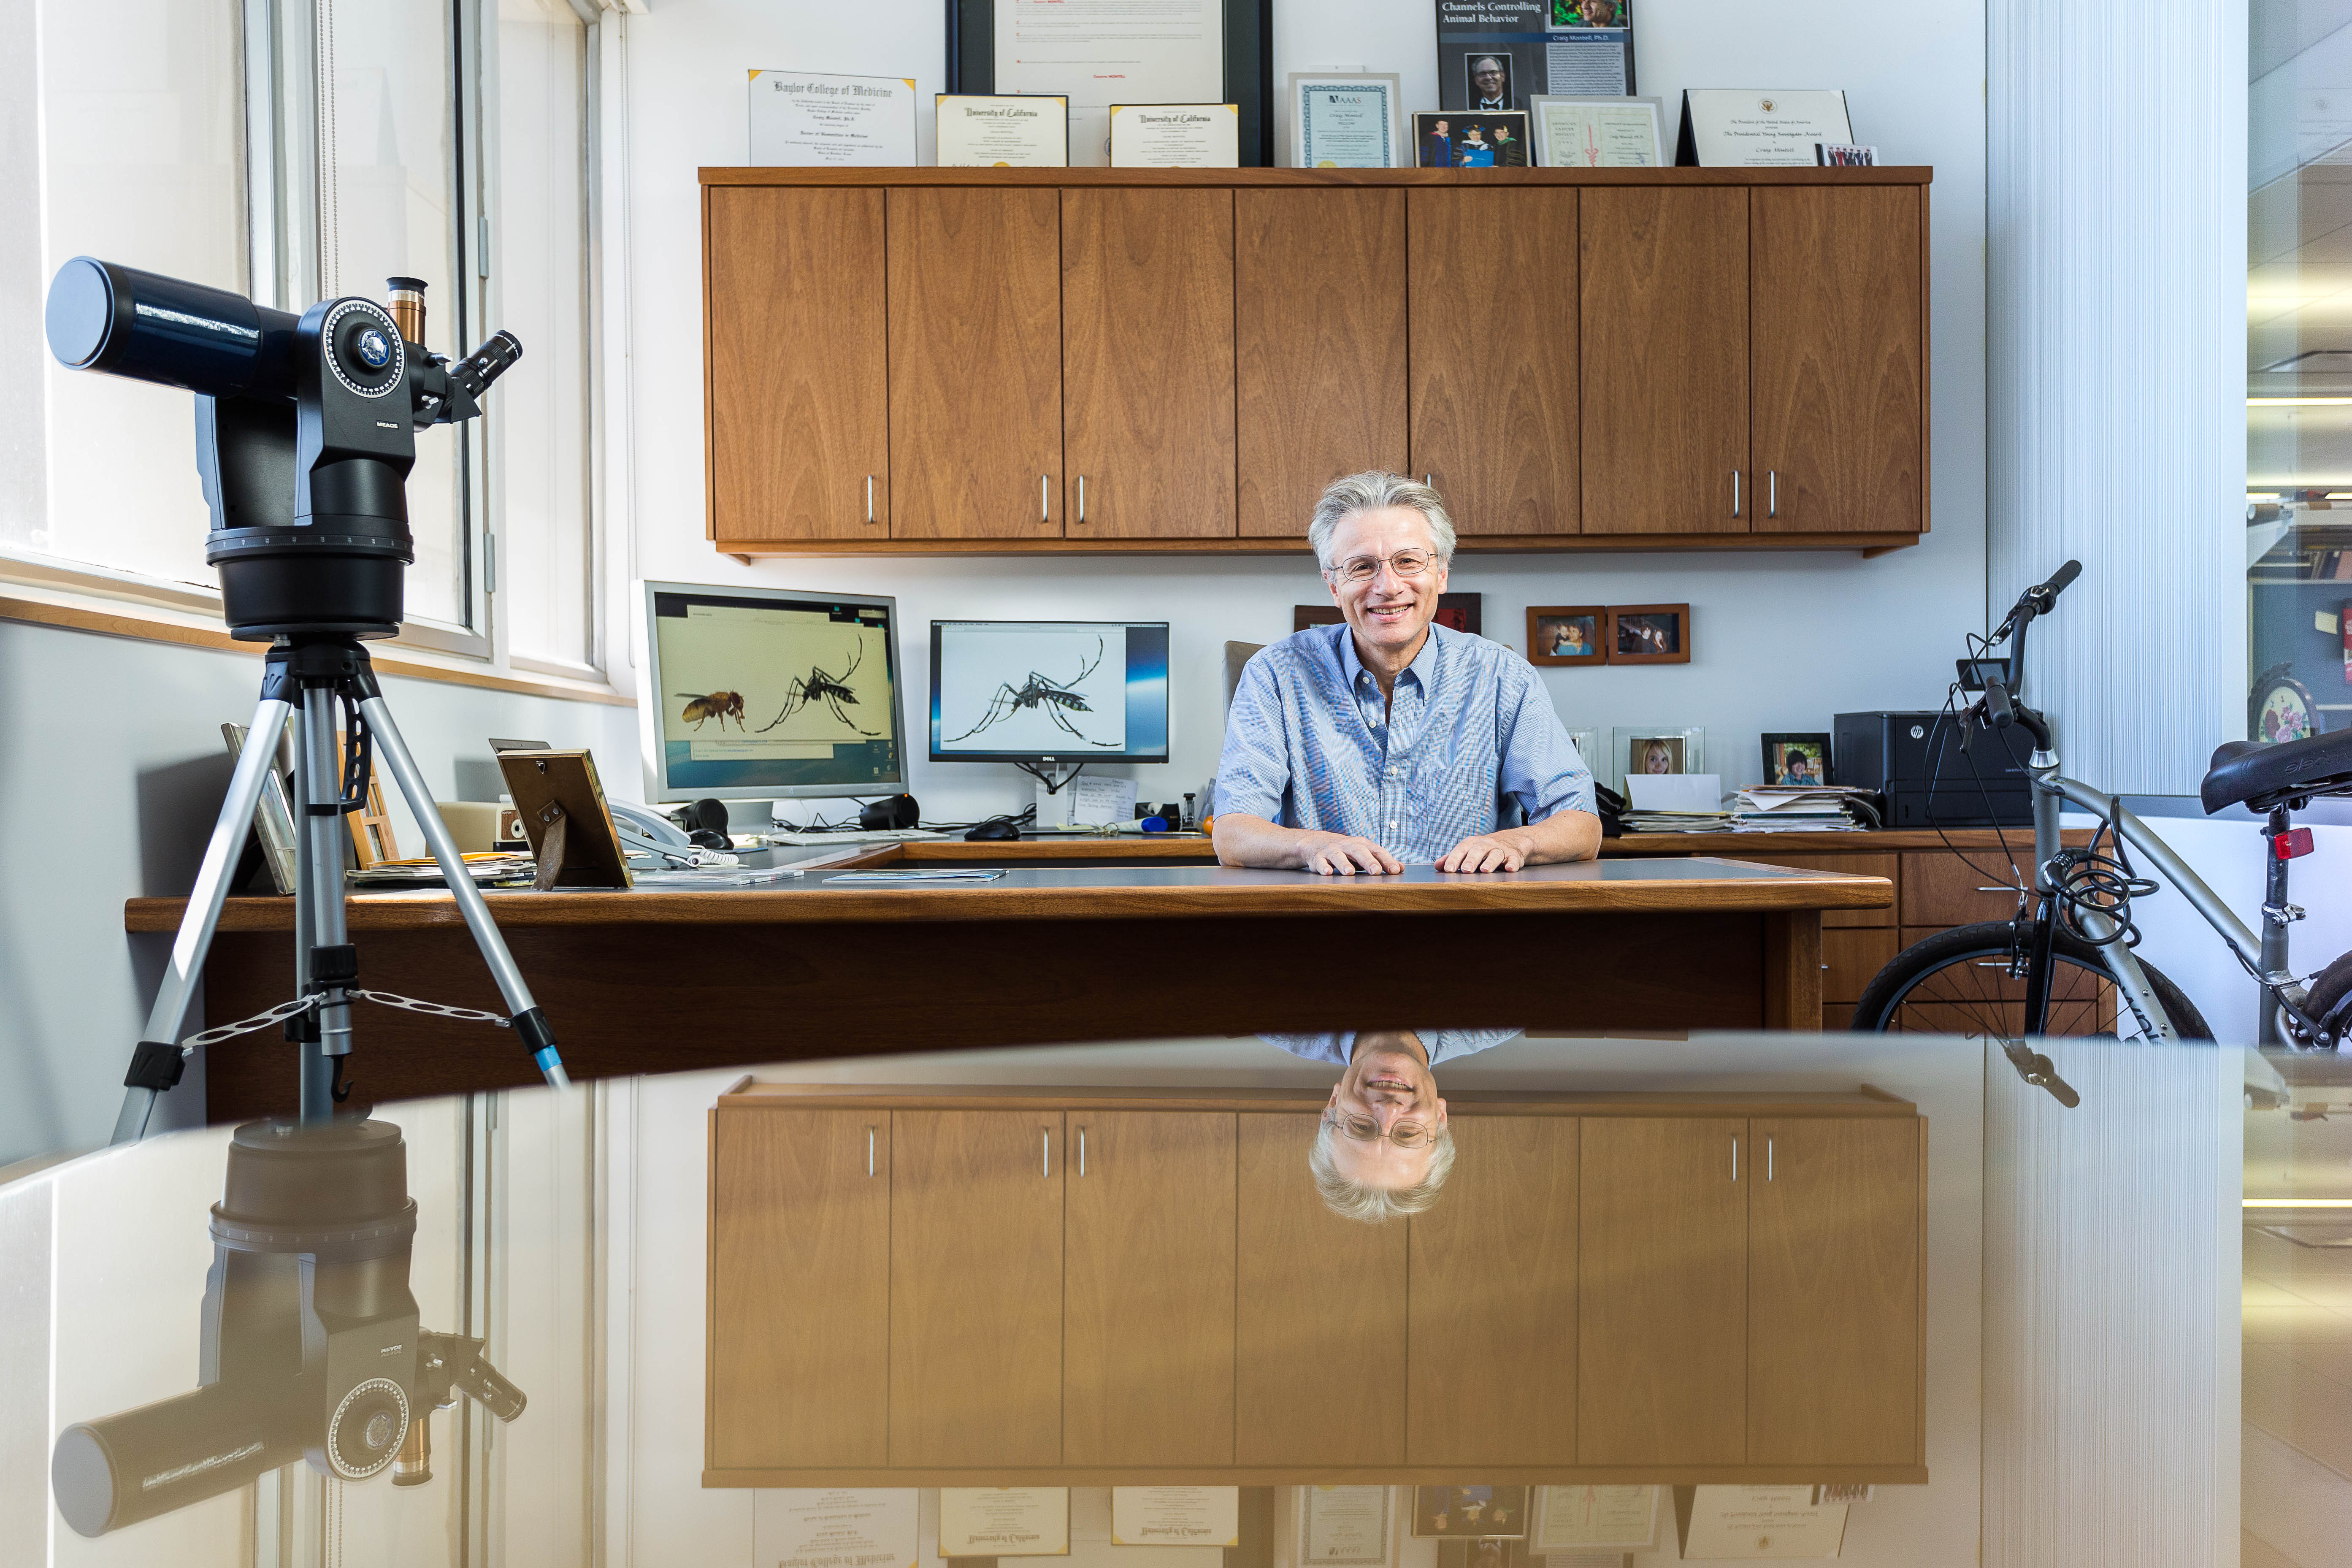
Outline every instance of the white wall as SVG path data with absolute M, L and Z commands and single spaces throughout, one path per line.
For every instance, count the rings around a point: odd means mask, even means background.
M 1939 706 L 1963 628 L 1981 626 L 1984 574 L 1983 6 L 1979 0 L 1927 7 L 1834 0 L 1791 13 L 1728 0 L 1651 0 L 1639 20 L 1639 87 L 1674 102 L 1684 86 L 1844 86 L 1859 135 L 1893 162 L 1933 164 L 1933 531 L 1921 546 L 1867 562 L 1854 552 L 1461 557 L 1451 586 L 1484 594 L 1487 633 L 1519 647 L 1528 604 L 1687 601 L 1694 606 L 1694 657 L 1689 666 L 1543 672 L 1570 727 L 1671 723 L 1706 726 L 1708 766 L 1732 786 L 1759 778 L 1759 731 L 1826 730 L 1838 710 Z M 1175 711 L 1171 764 L 1131 769 L 1146 799 L 1170 800 L 1212 775 L 1221 731 L 1221 644 L 1286 636 L 1292 605 L 1320 600 L 1321 584 L 1305 558 L 771 560 L 742 567 L 704 541 L 698 165 L 740 163 L 747 156 L 746 70 L 768 66 L 915 76 L 924 93 L 939 85 L 940 11 L 933 0 L 898 0 L 847 12 L 810 0 L 670 0 L 621 24 L 626 102 L 613 111 L 627 153 L 607 165 L 627 205 L 625 264 L 631 310 L 626 379 L 607 401 L 635 425 L 626 475 L 614 478 L 635 520 L 635 575 L 897 594 L 908 650 L 919 650 L 931 617 L 1131 616 L 1171 622 Z M 1402 71 L 1408 102 L 1434 104 L 1433 26 L 1429 0 L 1278 0 L 1274 74 L 1338 64 Z M 1029 799 L 1027 781 L 1007 766 L 929 763 L 917 757 L 911 788 L 935 820 L 1012 808 Z M 911 733 L 919 734 L 927 691 L 908 692 Z
M 104 1142 L 121 1102 L 122 1075 L 141 1031 L 167 939 L 123 934 L 125 898 L 187 892 L 227 781 L 221 722 L 248 723 L 258 694 L 261 662 L 255 656 L 149 643 L 0 621 L 0 823 L 6 824 L 0 900 L 0 1163 L 41 1152 Z M 525 736 L 597 752 L 614 795 L 636 799 L 632 710 L 389 678 L 385 694 L 436 798 L 459 798 L 458 758 L 488 759 L 490 734 Z M 201 1085 L 193 1079 L 165 1100 L 179 1122 L 201 1115 Z M 403 850 L 421 854 L 424 843 L 404 809 L 394 809 Z

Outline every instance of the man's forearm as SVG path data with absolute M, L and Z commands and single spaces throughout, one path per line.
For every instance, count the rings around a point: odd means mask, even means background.
M 1559 812 L 1538 822 L 1498 832 L 1494 836 L 1521 849 L 1528 865 L 1561 863 L 1595 858 L 1601 839 L 1601 819 L 1592 813 L 1570 810 Z
M 1302 862 L 1306 830 L 1286 828 L 1256 816 L 1234 812 L 1217 812 L 1211 841 L 1220 862 L 1225 866 L 1267 868 L 1297 868 Z

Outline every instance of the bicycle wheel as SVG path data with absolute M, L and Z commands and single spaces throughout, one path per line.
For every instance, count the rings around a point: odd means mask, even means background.
M 1872 982 L 1853 1011 L 1852 1027 L 1856 1032 L 1916 1032 L 2011 1038 L 2022 1034 L 2026 981 L 2009 973 L 2014 928 L 2006 921 L 1966 925 L 1937 934 L 1899 953 Z M 2116 984 L 2105 969 L 2096 947 L 2061 929 L 2056 935 L 2052 988 L 2043 1034 L 2050 1037 L 2139 1035 L 2138 1023 L 2127 1007 L 2119 1008 Z M 2159 971 L 2143 962 L 2142 969 L 2181 1039 L 2210 1040 L 2210 1030 L 2194 1005 Z

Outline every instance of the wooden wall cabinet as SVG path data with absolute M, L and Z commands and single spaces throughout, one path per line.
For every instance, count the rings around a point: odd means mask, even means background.
M 1333 477 L 1371 467 L 1429 476 L 1449 500 L 1465 550 L 1900 547 L 1927 530 L 1927 170 L 1066 170 L 703 169 L 709 534 L 735 554 L 1274 552 L 1300 549 L 1314 500 Z
M 1276 1091 L 960 1091 L 949 1096 L 752 1085 L 712 1110 L 707 1486 L 1212 1483 L 1924 1481 L 1924 1121 L 1884 1095 L 1673 1097 L 1461 1096 L 1452 1109 L 1458 1163 L 1439 1204 L 1406 1222 L 1370 1226 L 1329 1214 L 1306 1168 L 1321 1100 Z

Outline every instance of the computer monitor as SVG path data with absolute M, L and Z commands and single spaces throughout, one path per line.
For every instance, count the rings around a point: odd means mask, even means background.
M 1164 763 L 1169 754 L 1168 624 L 1163 622 L 935 621 L 931 622 L 929 759 L 935 761 L 992 761 L 1036 764 L 1108 761 Z
M 655 773 L 647 786 L 656 801 L 872 796 L 904 791 L 906 765 L 894 597 L 649 582 L 645 586 Z

